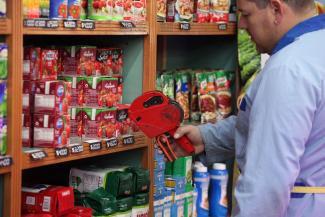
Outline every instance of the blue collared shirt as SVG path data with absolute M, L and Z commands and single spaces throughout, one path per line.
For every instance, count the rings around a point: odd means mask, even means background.
M 235 154 L 241 172 L 235 190 L 235 195 L 237 206 L 233 213 L 233 217 L 321 217 L 325 216 L 325 194 L 307 194 L 302 198 L 290 198 L 291 190 L 296 182 L 303 183 L 308 186 L 325 186 L 325 25 L 325 15 L 314 17 L 298 25 L 291 30 L 280 40 L 263 70 L 248 89 L 240 110 L 237 116 L 233 116 L 214 125 L 210 124 L 199 126 L 206 148 L 206 156 L 209 163 L 223 160 Z

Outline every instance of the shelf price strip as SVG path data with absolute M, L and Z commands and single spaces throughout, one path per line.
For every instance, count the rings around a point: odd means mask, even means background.
M 35 161 L 44 159 L 45 158 L 48 156 L 46 152 L 44 151 L 37 151 L 30 153 L 30 156 L 31 160 Z
M 12 162 L 12 158 L 9 156 L 3 156 L 5 157 L 1 157 L 0 160 L 0 168 L 7 167 L 11 166 L 13 161 Z
M 56 148 L 55 151 L 55 157 L 59 158 L 62 157 L 67 157 L 69 154 L 69 149 L 66 147 L 62 147 L 64 148 Z
M 81 144 L 77 145 L 75 145 L 70 148 L 71 155 L 72 154 L 76 154 L 80 153 L 84 151 L 83 145 Z
M 186 30 L 187 31 L 191 29 L 190 23 L 180 23 L 179 26 L 180 30 Z
M 135 144 L 135 137 L 132 135 L 127 135 L 129 136 L 124 136 L 122 139 L 123 145 L 130 145 Z
M 107 149 L 115 147 L 118 145 L 118 139 L 114 137 L 115 138 L 112 138 L 105 140 L 104 141 L 106 145 Z

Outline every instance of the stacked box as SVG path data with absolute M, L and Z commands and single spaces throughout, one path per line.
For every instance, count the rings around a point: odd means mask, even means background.
M 154 199 L 156 200 L 160 198 L 163 198 L 165 193 L 165 174 L 164 176 L 165 165 L 164 156 L 160 149 L 156 146 L 155 148 L 154 155 L 154 195 Z

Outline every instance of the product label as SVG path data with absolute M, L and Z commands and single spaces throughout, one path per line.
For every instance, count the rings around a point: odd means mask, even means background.
M 55 151 L 55 156 L 58 157 L 67 157 L 69 155 L 69 151 L 68 148 L 64 147 L 65 148 L 56 148 Z
M 36 198 L 31 196 L 27 196 L 26 199 L 25 203 L 28 205 L 35 205 L 36 203 Z
M 64 28 L 70 29 L 74 29 L 77 28 L 77 21 L 75 20 L 64 20 L 63 23 Z
M 108 148 L 116 147 L 118 144 L 118 139 L 116 138 L 112 138 L 105 140 L 105 141 L 107 149 Z
M 120 23 L 121 27 L 127 29 L 134 28 L 135 26 L 136 25 L 132 22 L 128 21 L 120 21 Z
M 99 142 L 93 143 L 92 142 L 89 146 L 89 150 L 92 151 L 98 151 L 102 149 L 102 146 L 100 140 Z
M 96 28 L 95 26 L 95 22 L 91 21 L 81 21 L 81 28 L 83 29 L 92 30 Z
M 75 154 L 83 152 L 84 148 L 83 150 L 83 145 L 74 145 L 76 146 L 72 146 L 70 149 L 71 154 Z
M 59 27 L 59 23 L 58 20 L 47 20 L 46 24 L 46 28 L 55 29 L 53 28 L 58 28 Z
M 227 30 L 227 24 L 225 23 L 221 23 L 219 24 L 218 25 L 218 30 L 224 31 Z
M 180 23 L 180 29 L 183 30 L 190 30 L 191 29 L 190 24 L 191 23 Z
M 36 128 L 35 126 L 34 131 L 34 140 L 37 141 L 53 141 L 54 139 L 54 128 Z
M 46 152 L 42 151 L 38 151 L 34 152 L 30 154 L 30 158 L 33 160 L 40 160 L 46 158 L 44 157 L 48 157 L 47 156 Z
M 129 136 L 124 136 L 123 139 L 123 145 L 130 145 L 135 143 L 135 139 L 133 135 L 127 135 Z
M 12 165 L 12 158 L 8 156 L 4 156 L 6 157 L 1 157 L 0 160 L 0 168 L 3 167 L 7 167 L 11 165 Z
M 42 211 L 46 212 L 50 212 L 51 204 L 51 197 L 47 196 L 44 196 L 43 200 Z

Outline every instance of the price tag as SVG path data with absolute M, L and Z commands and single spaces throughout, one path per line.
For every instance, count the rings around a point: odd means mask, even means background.
M 187 31 L 191 29 L 190 24 L 191 23 L 180 23 L 180 29 L 183 30 L 187 30 Z
M 35 20 L 35 22 L 34 26 L 40 28 L 45 28 L 46 26 L 46 20 L 37 20 L 39 19 Z
M 130 145 L 135 143 L 135 137 L 132 135 L 127 135 L 129 136 L 124 136 L 122 140 L 123 141 L 123 145 Z
M 13 162 L 11 157 L 9 156 L 3 156 L 5 157 L 1 157 L 0 160 L 0 168 L 4 167 L 8 167 L 12 165 L 12 161 Z
M 59 26 L 59 21 L 57 20 L 47 20 L 46 23 L 46 28 L 55 29 L 53 28 L 58 28 Z
M 220 23 L 222 24 L 218 24 L 218 29 L 222 31 L 228 30 L 227 29 L 227 24 L 225 23 Z
M 69 149 L 66 147 L 62 147 L 64 148 L 56 148 L 55 151 L 55 157 L 59 158 L 60 157 L 67 157 L 69 154 Z
M 95 22 L 93 21 L 81 21 L 81 27 L 82 29 L 93 30 L 95 29 Z
M 92 151 L 98 151 L 102 149 L 102 145 L 100 141 L 95 143 L 90 143 L 89 146 L 89 150 Z
M 35 151 L 37 152 L 30 153 L 30 158 L 35 161 L 37 160 L 41 160 L 47 157 L 47 153 L 44 151 Z
M 133 22 L 129 21 L 120 21 L 120 24 L 122 28 L 131 29 L 129 28 L 134 28 L 135 26 L 135 24 Z
M 81 145 L 76 145 L 71 147 L 70 150 L 71 154 L 75 154 L 80 153 L 84 151 L 83 146 L 84 145 L 79 144 Z
M 24 19 L 24 26 L 27 27 L 35 27 L 35 20 L 33 19 Z
M 77 28 L 77 21 L 75 20 L 64 20 L 63 23 L 64 28 L 70 29 L 74 29 Z
M 115 147 L 118 145 L 118 139 L 114 137 L 115 138 L 112 138 L 105 140 L 106 145 L 107 149 Z

